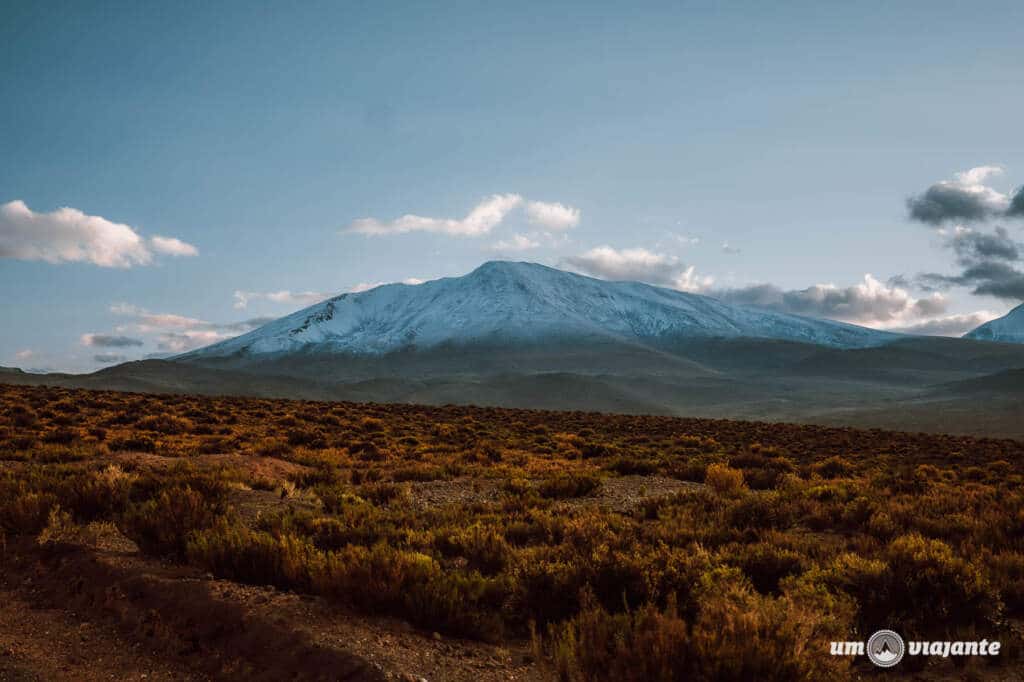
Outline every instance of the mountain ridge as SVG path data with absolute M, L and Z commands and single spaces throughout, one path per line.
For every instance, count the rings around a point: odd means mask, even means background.
M 534 264 L 494 262 L 463 276 L 415 285 L 385 285 L 366 292 L 345 294 L 288 315 L 241 336 L 167 360 L 125 363 L 88 375 L 0 374 L 0 382 L 137 391 L 386 402 L 477 405 L 788 421 L 1024 437 L 1024 416 L 1015 382 L 1024 366 L 1024 344 L 891 334 L 844 324 L 731 306 L 711 298 L 632 282 L 607 282 Z
M 760 338 L 786 340 L 843 348 L 878 346 L 901 336 L 832 320 L 822 320 L 728 304 L 706 296 L 627 281 L 610 282 L 527 262 L 489 261 L 465 276 L 438 279 L 416 285 L 388 284 L 363 292 L 342 294 L 286 316 L 240 336 L 180 355 L 173 359 L 192 361 L 241 355 L 266 356 L 314 350 L 332 354 L 383 355 L 397 351 L 486 342 L 525 344 L 584 339 L 623 342 L 659 342 L 676 338 Z
M 1003 316 L 983 324 L 963 336 L 963 337 L 976 340 L 997 341 L 1011 343 L 1024 343 L 1024 302 Z

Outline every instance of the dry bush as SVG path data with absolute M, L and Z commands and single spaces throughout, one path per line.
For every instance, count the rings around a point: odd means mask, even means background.
M 707 467 L 704 479 L 706 485 L 720 495 L 727 496 L 733 496 L 741 494 L 746 489 L 742 471 L 730 467 L 724 464 L 715 463 Z
M 1024 445 L 1013 441 L 777 424 L 451 406 L 371 405 L 189 396 L 148 396 L 39 387 L 0 387 L 0 533 L 16 542 L 41 534 L 46 542 L 79 541 L 81 529 L 113 522 L 151 554 L 205 568 L 222 577 L 324 596 L 366 613 L 392 615 L 431 629 L 482 639 L 523 638 L 533 622 L 546 634 L 544 646 L 566 679 L 837 679 L 848 675 L 849 661 L 808 649 L 831 639 L 852 639 L 885 625 L 915 636 L 946 638 L 975 633 L 1012 640 L 1010 626 L 1024 611 Z M 706 483 L 696 490 L 639 501 L 628 514 L 610 510 L 593 494 L 606 474 L 657 474 Z M 180 458 L 173 467 L 140 451 Z M 417 482 L 450 479 L 437 487 Z
M 562 476 L 542 482 L 538 488 L 539 494 L 545 498 L 561 499 L 582 497 L 592 494 L 600 485 L 600 479 L 595 476 L 582 474 L 578 475 Z
M 185 556 L 189 539 L 192 533 L 210 526 L 222 515 L 221 505 L 216 501 L 211 501 L 200 492 L 188 486 L 163 489 L 159 494 L 143 503 L 132 505 L 124 515 L 122 531 L 145 552 L 157 555 Z
M 175 435 L 189 433 L 193 431 L 195 427 L 193 423 L 188 419 L 165 413 L 165 414 L 152 415 L 144 417 L 136 422 L 136 427 L 142 430 L 155 432 L 168 435 Z

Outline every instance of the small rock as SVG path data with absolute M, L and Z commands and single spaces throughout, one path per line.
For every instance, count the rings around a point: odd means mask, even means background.
M 435 631 L 432 636 L 435 641 L 440 641 L 443 639 L 441 634 Z

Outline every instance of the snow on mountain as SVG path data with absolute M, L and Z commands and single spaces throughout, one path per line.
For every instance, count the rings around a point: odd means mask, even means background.
M 1024 343 L 1024 304 L 1020 304 L 1002 317 L 983 324 L 964 335 L 964 338 L 1005 342 L 1012 343 Z
M 520 343 L 584 339 L 614 339 L 643 342 L 669 338 L 750 337 L 799 341 L 844 348 L 876 346 L 895 339 L 897 335 L 838 322 L 807 318 L 726 304 L 709 297 L 632 282 L 603 281 L 536 264 L 489 261 L 464 277 L 444 278 L 416 285 L 388 284 L 364 292 L 343 294 L 279 319 L 240 336 L 179 356 L 183 359 L 203 359 L 236 355 L 282 354 L 309 351 L 363 355 L 377 355 L 412 347 L 423 349 L 447 343 L 459 344 L 480 341 Z

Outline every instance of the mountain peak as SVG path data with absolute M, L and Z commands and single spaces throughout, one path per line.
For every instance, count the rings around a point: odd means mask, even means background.
M 477 280 L 490 279 L 534 279 L 538 277 L 549 277 L 558 274 L 564 275 L 569 274 L 551 267 L 532 262 L 522 261 L 491 260 L 485 262 L 464 277 Z
M 846 324 L 729 305 L 705 296 L 630 282 L 604 281 L 530 262 L 488 261 L 465 276 L 435 280 L 411 287 L 384 286 L 359 293 L 342 295 L 289 315 L 241 336 L 180 356 L 189 359 L 235 355 L 318 353 L 354 355 L 378 355 L 401 350 L 484 343 L 513 346 L 559 342 L 584 343 L 595 340 L 655 345 L 687 338 L 731 338 L 744 337 L 791 340 L 837 347 L 864 347 L 883 344 L 895 335 Z
M 1024 302 L 1001 317 L 983 324 L 964 335 L 964 338 L 1012 343 L 1024 343 Z
M 496 272 L 512 272 L 523 271 L 535 268 L 538 269 L 546 267 L 539 264 L 525 261 L 491 260 L 483 263 L 472 271 L 469 275 L 478 274 L 484 274 Z

